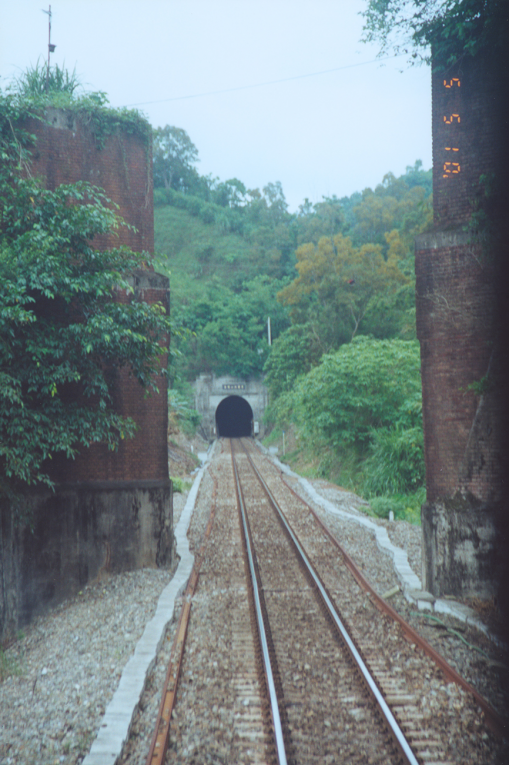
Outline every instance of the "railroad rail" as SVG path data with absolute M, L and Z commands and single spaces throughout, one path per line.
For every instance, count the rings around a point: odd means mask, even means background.
M 348 652 L 356 670 L 372 696 L 383 719 L 405 763 L 409 765 L 418 765 L 418 761 L 378 687 L 377 683 L 365 663 L 352 637 L 349 633 L 317 572 L 261 474 L 254 464 L 245 445 L 241 442 L 245 454 L 254 473 L 265 493 L 273 510 L 292 544 L 296 556 L 300 565 L 304 568 L 316 594 L 325 608 L 330 621 Z M 242 487 L 235 461 L 235 448 L 230 440 L 233 468 L 236 479 L 237 493 L 249 557 L 251 578 L 257 593 L 257 602 L 261 601 L 257 582 L 256 561 L 247 518 L 247 513 L 243 497 Z M 278 711 L 279 705 L 274 685 L 272 682 L 271 703 L 274 718 L 277 722 L 274 727 L 277 741 L 278 761 L 282 765 L 287 762 L 283 735 Z M 262 642 L 267 642 L 263 634 L 268 628 L 265 624 L 262 607 L 257 605 L 257 621 Z M 271 677 L 272 673 L 269 665 L 268 671 Z M 267 650 L 267 661 L 270 662 L 269 655 Z
M 184 600 L 185 619 L 193 621 L 191 603 L 210 616 L 210 630 L 228 631 L 228 651 L 217 650 L 216 664 L 228 663 L 227 681 L 215 673 L 210 681 L 214 697 L 230 709 L 216 711 L 219 703 L 210 702 L 217 719 L 229 715 L 232 732 L 229 759 L 223 748 L 217 761 L 286 764 L 350 762 L 399 762 L 428 765 L 478 761 L 464 756 L 461 725 L 455 734 L 450 724 L 458 708 L 471 710 L 467 702 L 444 687 L 444 677 L 457 683 L 456 673 L 441 659 L 438 667 L 435 652 L 374 592 L 325 525 L 248 439 L 222 444 L 221 473 L 214 479 L 219 486 L 212 513 L 197 561 L 206 579 L 198 585 L 198 572 L 194 573 Z M 175 740 L 189 741 L 192 737 L 186 730 L 186 713 L 172 720 L 180 668 L 184 666 L 183 704 L 203 704 L 197 691 L 191 655 L 186 666 L 184 647 L 188 627 L 179 626 L 174 644 L 177 656 L 170 669 L 147 765 L 185 761 L 185 746 L 164 758 L 172 728 Z M 460 687 L 481 706 L 487 724 L 498 733 L 504 726 L 498 715 L 461 679 Z M 233 594 L 221 595 L 233 605 L 224 618 L 209 605 L 218 592 L 226 593 L 226 578 Z M 206 649 L 196 637 L 189 653 L 206 655 Z M 445 698 L 437 715 L 434 697 Z M 223 721 L 217 723 L 215 738 L 224 731 Z
M 507 725 L 499 714 L 473 686 L 469 683 L 409 624 L 374 589 L 340 543 L 331 533 L 312 507 L 301 497 L 294 490 L 282 476 L 283 481 L 288 489 L 308 510 L 344 559 L 345 564 L 360 585 L 369 595 L 373 602 L 379 610 L 387 615 L 400 626 L 407 639 L 420 648 L 443 672 L 446 678 L 460 687 L 472 696 L 484 715 L 487 726 L 498 736 L 504 736 L 507 731 Z

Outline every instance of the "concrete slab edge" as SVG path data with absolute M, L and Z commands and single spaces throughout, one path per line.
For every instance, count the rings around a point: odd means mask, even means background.
M 307 479 L 301 477 L 284 464 L 264 446 L 258 442 L 261 448 L 283 473 L 298 480 L 310 498 L 317 504 L 328 512 L 349 521 L 359 524 L 375 535 L 376 543 L 379 549 L 389 554 L 392 558 L 395 571 L 403 593 L 408 602 L 412 603 L 420 610 L 428 610 L 451 616 L 464 623 L 476 628 L 493 641 L 497 642 L 488 629 L 477 616 L 474 610 L 455 601 L 447 599 L 436 599 L 428 593 L 422 590 L 421 580 L 410 567 L 407 555 L 404 551 L 391 543 L 385 528 L 379 526 L 368 519 L 339 509 L 331 502 L 320 495 Z
M 88 754 L 84 759 L 82 765 L 116 765 L 129 734 L 135 712 L 145 687 L 148 676 L 152 669 L 167 627 L 173 616 L 176 599 L 186 586 L 194 564 L 194 558 L 189 549 L 187 534 L 199 487 L 210 458 L 213 448 L 206 454 L 208 458 L 198 471 L 178 522 L 174 530 L 176 551 L 179 557 L 179 563 L 172 579 L 160 595 L 154 616 L 146 625 L 144 631 L 122 673 L 117 689 L 107 707 L 101 722 L 97 736 Z

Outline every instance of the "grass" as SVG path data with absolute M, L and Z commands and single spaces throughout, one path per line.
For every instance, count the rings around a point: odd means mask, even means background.
M 283 455 L 283 429 L 277 426 L 261 441 L 265 447 L 278 446 L 278 459 L 300 475 L 310 479 L 324 479 L 344 489 L 351 491 L 369 502 L 369 508 L 359 508 L 373 517 L 388 519 L 391 510 L 395 520 L 404 520 L 420 526 L 420 508 L 425 499 L 425 491 L 423 487 L 412 493 L 381 496 L 367 496 L 362 488 L 365 482 L 365 460 L 353 449 L 340 455 L 323 444 L 310 444 L 299 439 L 294 427 L 290 425 L 285 432 L 286 453 Z
M 21 675 L 22 671 L 17 659 L 13 657 L 7 652 L 0 648 L 0 682 L 2 682 L 9 677 Z
M 217 225 L 205 223 L 188 212 L 171 206 L 167 205 L 155 208 L 154 214 L 155 232 L 155 250 L 162 254 L 172 278 L 172 298 L 204 292 L 211 278 L 217 277 L 221 283 L 230 286 L 235 282 L 236 274 L 240 267 L 243 273 L 249 267 L 251 247 L 243 238 L 236 234 L 222 232 Z
M 170 477 L 173 485 L 173 489 L 174 493 L 181 493 L 185 491 L 189 491 L 192 487 L 192 483 L 185 481 L 181 478 L 177 477 Z
M 417 492 L 413 493 L 374 497 L 368 499 L 371 508 L 378 517 L 387 519 L 391 510 L 395 520 L 405 520 L 413 524 L 420 525 L 420 509 L 422 504 L 425 500 L 425 489 L 421 488 Z

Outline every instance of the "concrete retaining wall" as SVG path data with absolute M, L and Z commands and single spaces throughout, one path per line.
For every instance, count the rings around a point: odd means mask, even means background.
M 32 511 L 32 524 L 17 525 L 11 509 L 5 505 L 1 507 L 0 570 L 0 640 L 6 641 L 37 616 L 44 614 L 67 598 L 75 595 L 87 584 L 110 574 L 147 567 L 168 566 L 172 563 L 173 546 L 172 487 L 169 481 L 108 482 L 59 486 L 54 494 L 46 490 L 32 493 L 26 497 L 26 507 Z
M 422 508 L 423 544 L 423 579 L 426 584 L 426 589 L 437 596 L 452 594 L 465 598 L 477 597 L 483 599 L 498 598 L 500 581 L 506 567 L 498 544 L 505 520 L 502 508 L 476 501 L 472 495 L 466 497 L 459 494 L 453 499 L 425 503 Z

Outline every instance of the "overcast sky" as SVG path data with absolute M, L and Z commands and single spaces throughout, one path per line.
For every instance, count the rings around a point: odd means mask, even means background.
M 361 43 L 363 0 L 97 0 L 52 0 L 52 41 L 57 46 L 51 61 L 75 70 L 86 89 L 106 92 L 112 106 L 137 106 L 155 127 L 168 124 L 184 128 L 200 152 L 199 172 L 226 180 L 237 176 L 249 188 L 261 188 L 268 182 L 281 181 L 291 211 L 307 197 L 313 202 L 334 194 L 341 197 L 377 184 L 389 170 L 398 175 L 420 158 L 426 170 L 431 166 L 431 92 L 429 67 L 408 68 L 405 58 L 377 61 L 378 48 Z M 46 0 L 0 0 L 0 88 L 27 67 L 47 58 L 48 20 Z

